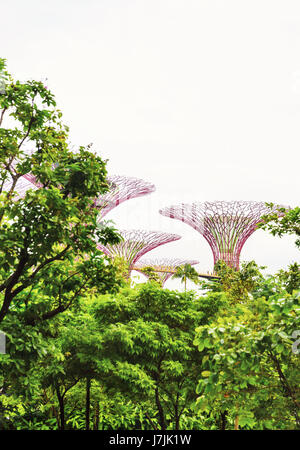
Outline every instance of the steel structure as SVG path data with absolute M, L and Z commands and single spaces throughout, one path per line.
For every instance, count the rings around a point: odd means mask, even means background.
M 153 184 L 138 178 L 115 175 L 106 177 L 109 185 L 110 185 L 110 190 L 106 193 L 98 197 L 95 201 L 94 206 L 99 209 L 100 215 L 100 220 L 109 212 L 114 208 L 125 201 L 131 199 L 146 195 L 151 193 L 155 191 L 155 187 Z
M 133 270 L 136 270 L 142 273 L 146 276 L 148 276 L 147 273 L 143 273 L 143 269 L 151 267 L 161 282 L 163 286 L 168 279 L 175 273 L 177 267 L 184 266 L 185 264 L 194 265 L 199 263 L 199 261 L 193 260 L 184 259 L 176 258 L 158 258 L 156 259 L 141 259 L 134 265 Z
M 110 188 L 108 192 L 98 197 L 95 201 L 93 206 L 99 210 L 99 221 L 109 212 L 117 206 L 127 200 L 135 198 L 149 194 L 155 191 L 155 185 L 139 178 L 114 175 L 107 177 L 107 181 Z M 25 195 L 25 192 L 30 188 L 35 189 L 43 186 L 37 182 L 35 176 L 29 173 L 26 174 L 18 180 L 17 191 L 20 196 Z M 5 186 L 7 189 L 11 183 L 6 182 Z
M 33 175 L 27 174 L 27 175 L 20 177 L 17 182 L 15 190 L 20 198 L 24 197 L 27 190 L 30 189 L 37 189 L 37 185 L 35 181 L 35 177 Z M 3 188 L 4 191 L 9 191 L 10 188 L 12 184 L 12 180 L 10 179 L 5 181 Z
M 23 178 L 24 178 L 34 185 L 37 186 L 39 186 L 39 184 L 36 180 L 36 177 L 32 174 L 28 173 L 23 176 Z
M 148 252 L 164 244 L 175 241 L 181 238 L 181 236 L 174 234 L 163 232 L 139 230 L 122 230 L 118 231 L 122 238 L 121 242 L 117 244 L 104 246 L 103 244 L 98 244 L 99 249 L 112 258 L 119 257 L 123 259 L 127 262 L 130 273 L 134 265 L 138 259 Z
M 258 224 L 262 221 L 261 217 L 272 212 L 277 210 L 278 205 L 271 209 L 263 202 L 243 201 L 216 201 L 210 202 L 174 205 L 164 208 L 159 211 L 164 216 L 176 219 L 188 224 L 201 234 L 206 239 L 212 250 L 214 259 L 214 264 L 219 260 L 223 261 L 228 265 L 237 269 L 239 268 L 239 260 L 241 251 L 246 241 L 256 229 Z

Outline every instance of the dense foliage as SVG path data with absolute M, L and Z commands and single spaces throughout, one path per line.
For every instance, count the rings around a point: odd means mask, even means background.
M 258 227 L 267 230 L 272 234 L 280 237 L 286 234 L 295 235 L 296 239 L 295 243 L 298 248 L 300 248 L 300 207 L 290 208 L 290 209 L 283 207 L 278 207 L 277 210 L 273 213 L 263 217 L 263 222 Z M 273 207 L 274 205 L 272 203 L 267 206 Z
M 41 82 L 31 81 L 23 83 L 14 80 L 6 71 L 2 70 L 6 81 L 5 91 L 0 94 L 0 255 L 0 322 L 2 322 L 9 310 L 16 307 L 27 311 L 28 321 L 33 322 L 40 319 L 47 319 L 66 309 L 75 301 L 82 290 L 100 286 L 104 289 L 110 288 L 114 283 L 113 269 L 107 266 L 102 254 L 96 247 L 97 240 L 104 243 L 117 241 L 118 237 L 112 228 L 97 225 L 97 211 L 92 207 L 95 197 L 107 191 L 105 162 L 88 148 L 81 147 L 76 151 L 71 150 L 68 141 L 67 127 L 61 122 L 61 113 L 56 107 L 54 96 Z M 21 195 L 17 188 L 28 171 L 34 176 L 38 189 L 29 189 Z M 5 68 L 4 61 L 0 59 L 0 70 Z M 40 296 L 33 294 L 39 292 Z
M 1 84 L 0 99 L 0 321 L 7 340 L 6 354 L 0 354 L 0 429 L 32 430 L 79 429 L 110 430 L 129 429 L 300 429 L 299 367 L 300 333 L 299 313 L 300 285 L 299 265 L 294 263 L 274 276 L 263 276 L 255 262 L 247 263 L 238 271 L 219 261 L 216 266 L 217 279 L 200 283 L 196 271 L 187 265 L 178 269 L 175 274 L 184 284 L 184 293 L 161 288 L 153 270 L 148 267 L 149 282 L 131 287 L 125 262 L 121 260 L 109 261 L 97 248 L 97 241 L 104 244 L 118 242 L 118 233 L 106 223 L 97 224 L 97 211 L 93 208 L 94 198 L 107 191 L 105 162 L 89 147 L 72 150 L 68 141 L 67 128 L 61 123 L 61 114 L 50 91 L 40 82 L 15 82 L 6 71 L 4 61 L 0 59 Z M 286 212 L 286 218 L 276 215 L 265 219 L 265 227 L 275 234 L 294 233 L 297 237 L 299 210 Z M 17 186 L 28 172 L 34 175 L 36 186 L 20 194 Z M 194 280 L 197 291 L 187 291 L 186 279 Z

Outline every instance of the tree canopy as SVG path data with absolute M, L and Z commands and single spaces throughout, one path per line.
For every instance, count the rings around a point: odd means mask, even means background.
M 5 82 L 5 88 L 0 95 L 0 289 L 0 323 L 4 319 L 12 306 L 27 308 L 31 303 L 32 291 L 38 289 L 43 291 L 44 296 L 42 305 L 37 314 L 46 319 L 67 308 L 82 289 L 98 285 L 108 289 L 113 283 L 113 269 L 107 265 L 102 253 L 96 248 L 97 241 L 104 244 L 118 242 L 118 236 L 113 228 L 105 225 L 97 226 L 97 211 L 91 207 L 96 196 L 107 191 L 106 174 L 106 163 L 92 149 L 91 145 L 73 150 L 68 140 L 68 129 L 61 120 L 63 114 L 57 109 L 54 96 L 41 82 L 33 81 L 22 82 L 13 80 L 12 76 L 5 70 L 5 60 L 0 60 Z M 21 194 L 18 189 L 29 172 L 36 184 Z M 50 308 L 44 308 L 47 302 Z
M 145 268 L 149 281 L 133 287 L 128 276 L 128 263 L 120 258 L 108 259 L 96 246 L 118 243 L 120 236 L 109 222 L 99 221 L 98 212 L 93 206 L 97 197 L 108 191 L 106 164 L 90 144 L 74 149 L 69 142 L 68 129 L 64 124 L 53 95 L 43 83 L 35 81 L 16 82 L 7 71 L 5 61 L 0 60 L 0 322 L 7 339 L 6 354 L 0 354 L 0 430 L 109 430 L 130 429 L 165 430 L 296 429 L 300 428 L 299 354 L 300 349 L 299 296 L 300 283 L 299 264 L 294 262 L 274 275 L 265 275 L 254 261 L 246 262 L 237 270 L 220 261 L 216 265 L 217 276 L 212 280 L 199 283 L 198 273 L 188 264 L 177 269 L 176 274 L 184 284 L 184 292 L 163 289 L 152 267 Z M 276 235 L 291 234 L 299 235 L 299 207 L 264 218 L 261 226 Z M 187 290 L 187 278 L 195 282 L 195 291 Z

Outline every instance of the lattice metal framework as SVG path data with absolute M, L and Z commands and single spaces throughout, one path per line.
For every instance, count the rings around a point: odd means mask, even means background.
M 214 258 L 214 264 L 219 260 L 223 261 L 231 267 L 239 268 L 239 260 L 241 251 L 243 246 L 252 233 L 256 230 L 257 224 L 261 222 L 261 217 L 272 212 L 277 210 L 278 205 L 271 210 L 264 202 L 242 201 L 216 201 L 212 202 L 173 205 L 164 208 L 159 211 L 162 215 L 179 220 L 191 226 L 201 234 L 206 239 L 212 250 Z
M 177 267 L 184 266 L 185 264 L 194 265 L 199 263 L 199 261 L 193 260 L 184 259 L 176 258 L 166 258 L 146 259 L 142 258 L 134 265 L 133 269 L 138 271 L 142 273 L 146 276 L 148 275 L 142 271 L 147 267 L 151 267 L 163 285 L 164 285 L 167 280 L 175 273 Z
M 128 263 L 129 273 L 138 259 L 148 252 L 164 244 L 175 241 L 181 238 L 181 236 L 174 234 L 163 232 L 139 230 L 122 230 L 118 232 L 122 237 L 122 241 L 117 244 L 104 246 L 100 244 L 98 246 L 99 249 L 112 258 L 117 257 L 123 258 Z
M 36 189 L 37 185 L 35 181 L 35 177 L 32 175 L 28 174 L 19 178 L 16 185 L 16 189 L 15 189 L 19 197 L 24 197 L 27 190 L 30 189 Z M 10 179 L 9 181 L 9 179 L 5 181 L 3 190 L 8 192 L 12 184 L 12 180 Z
M 115 175 L 107 176 L 107 181 L 110 188 L 108 192 L 99 196 L 95 201 L 93 206 L 100 210 L 99 219 L 100 220 L 109 212 L 117 206 L 127 200 L 143 196 L 151 193 L 155 191 L 155 186 L 151 183 L 138 178 Z M 29 188 L 35 189 L 41 186 L 36 180 L 34 175 L 28 173 L 19 179 L 17 186 L 17 191 L 20 196 L 24 196 L 26 192 Z M 10 183 L 8 181 L 5 185 L 6 189 L 9 187 Z
M 151 193 L 155 191 L 155 187 L 153 184 L 138 178 L 115 175 L 107 176 L 108 183 L 111 187 L 109 191 L 103 195 L 99 196 L 95 201 L 94 206 L 99 209 L 100 213 L 99 215 L 101 219 L 109 212 L 114 208 L 125 201 L 131 199 L 146 195 Z
M 36 177 L 32 174 L 28 173 L 24 175 L 23 178 L 24 178 L 33 184 L 33 185 L 37 186 L 40 184 L 36 181 Z

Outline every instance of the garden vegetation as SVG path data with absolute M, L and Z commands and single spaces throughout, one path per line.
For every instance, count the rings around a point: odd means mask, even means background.
M 184 292 L 163 289 L 153 273 L 148 282 L 132 286 L 123 274 L 122 261 L 111 261 L 97 247 L 97 242 L 105 245 L 119 242 L 119 232 L 108 222 L 97 223 L 98 211 L 93 207 L 94 199 L 108 190 L 106 164 L 90 146 L 73 149 L 68 140 L 68 129 L 63 123 L 53 95 L 40 81 L 15 82 L 6 69 L 5 61 L 0 59 L 1 82 L 6 86 L 0 93 L 0 328 L 7 338 L 6 354 L 0 354 L 0 430 L 25 430 L 125 430 L 148 429 L 155 430 L 296 429 L 300 429 L 300 381 L 297 333 L 300 329 L 299 316 L 300 284 L 299 265 L 294 263 L 274 276 L 263 276 L 255 262 L 245 263 L 238 272 L 219 261 L 216 266 L 218 280 L 200 282 L 194 269 L 187 266 L 178 269 L 175 275 L 184 282 Z M 273 234 L 294 234 L 299 248 L 299 207 L 280 215 L 267 216 L 262 226 Z M 29 173 L 34 176 L 35 186 L 20 194 L 18 187 L 24 176 Z M 195 291 L 186 290 L 186 281 L 190 278 L 195 282 Z

